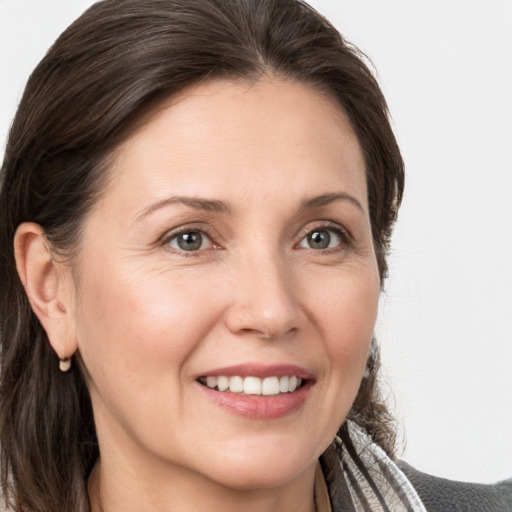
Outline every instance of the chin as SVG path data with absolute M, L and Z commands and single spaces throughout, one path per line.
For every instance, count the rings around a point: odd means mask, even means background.
M 311 447 L 305 448 L 305 443 L 298 440 L 294 443 L 292 439 L 277 439 L 272 441 L 266 440 L 258 443 L 251 440 L 244 449 L 232 447 L 221 452 L 220 459 L 217 464 L 208 464 L 209 478 L 226 487 L 243 491 L 269 489 L 285 485 L 299 477 L 302 473 L 315 468 L 318 458 L 323 450 L 319 449 L 318 453 L 310 451 Z M 215 456 L 219 460 L 219 454 Z

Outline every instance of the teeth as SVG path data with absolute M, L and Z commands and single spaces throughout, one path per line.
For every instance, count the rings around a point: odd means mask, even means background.
M 276 377 L 268 377 L 270 378 L 265 378 L 262 383 L 262 394 L 265 395 L 275 395 L 279 394 L 280 385 L 279 384 L 279 379 Z
M 262 395 L 266 396 L 275 395 L 282 393 L 294 392 L 302 383 L 302 379 L 295 376 L 284 376 L 280 378 L 275 376 L 262 379 L 252 376 L 245 377 L 237 376 L 228 377 L 226 376 L 209 376 L 199 380 L 211 389 L 217 389 L 220 391 L 224 391 L 228 390 L 234 393 L 243 393 L 249 395 Z
M 210 388 L 215 388 L 217 385 L 217 377 L 211 376 L 207 377 L 206 378 L 206 385 Z
M 220 392 L 221 391 L 225 391 L 229 386 L 229 380 L 227 377 L 223 376 L 219 376 L 218 378 L 217 376 L 217 386 Z
M 243 392 L 244 390 L 244 380 L 239 376 L 234 376 L 230 378 L 230 384 L 229 388 L 231 392 L 238 393 Z
M 244 394 L 257 395 L 261 395 L 262 383 L 261 379 L 254 377 L 247 377 L 244 379 L 244 383 L 243 390 Z

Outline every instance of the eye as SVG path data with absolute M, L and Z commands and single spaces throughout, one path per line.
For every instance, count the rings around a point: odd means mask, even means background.
M 346 239 L 346 237 L 341 230 L 334 228 L 327 227 L 323 228 L 318 228 L 310 231 L 300 242 L 298 247 L 319 250 L 324 250 L 342 246 Z
M 211 240 L 204 232 L 189 230 L 174 235 L 167 240 L 166 244 L 174 249 L 182 251 L 192 252 L 210 248 L 214 245 Z

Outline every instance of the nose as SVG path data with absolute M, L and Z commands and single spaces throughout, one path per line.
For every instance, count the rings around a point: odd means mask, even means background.
M 278 255 L 261 254 L 246 258 L 237 268 L 233 274 L 230 306 L 226 312 L 225 321 L 227 328 L 233 333 L 239 335 L 247 335 L 263 339 L 277 340 L 298 330 L 305 316 L 297 296 L 297 282 L 289 266 Z

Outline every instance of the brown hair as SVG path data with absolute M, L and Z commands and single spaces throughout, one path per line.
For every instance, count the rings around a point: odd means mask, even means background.
M 108 156 L 132 122 L 162 97 L 168 97 L 199 81 L 220 78 L 252 80 L 269 73 L 292 79 L 320 88 L 336 100 L 347 115 L 363 149 L 366 165 L 371 225 L 381 281 L 387 276 L 386 254 L 403 189 L 403 162 L 389 123 L 386 102 L 361 53 L 343 39 L 329 22 L 300 0 L 106 0 L 91 7 L 63 33 L 31 75 L 10 132 L 1 174 L 0 207 L 0 329 L 2 346 L 0 396 L 0 432 L 2 482 L 5 495 L 16 511 L 88 511 L 86 484 L 89 473 L 99 454 L 89 395 L 78 364 L 65 374 L 59 372 L 57 359 L 38 320 L 32 312 L 15 267 L 13 240 L 16 229 L 25 220 L 41 224 L 54 249 L 73 259 L 72 247 L 79 247 L 81 226 L 86 213 L 98 198 L 108 174 Z M 374 339 L 361 388 L 349 415 L 391 454 L 394 447 L 394 433 L 386 407 L 379 396 L 377 382 L 378 348 Z

